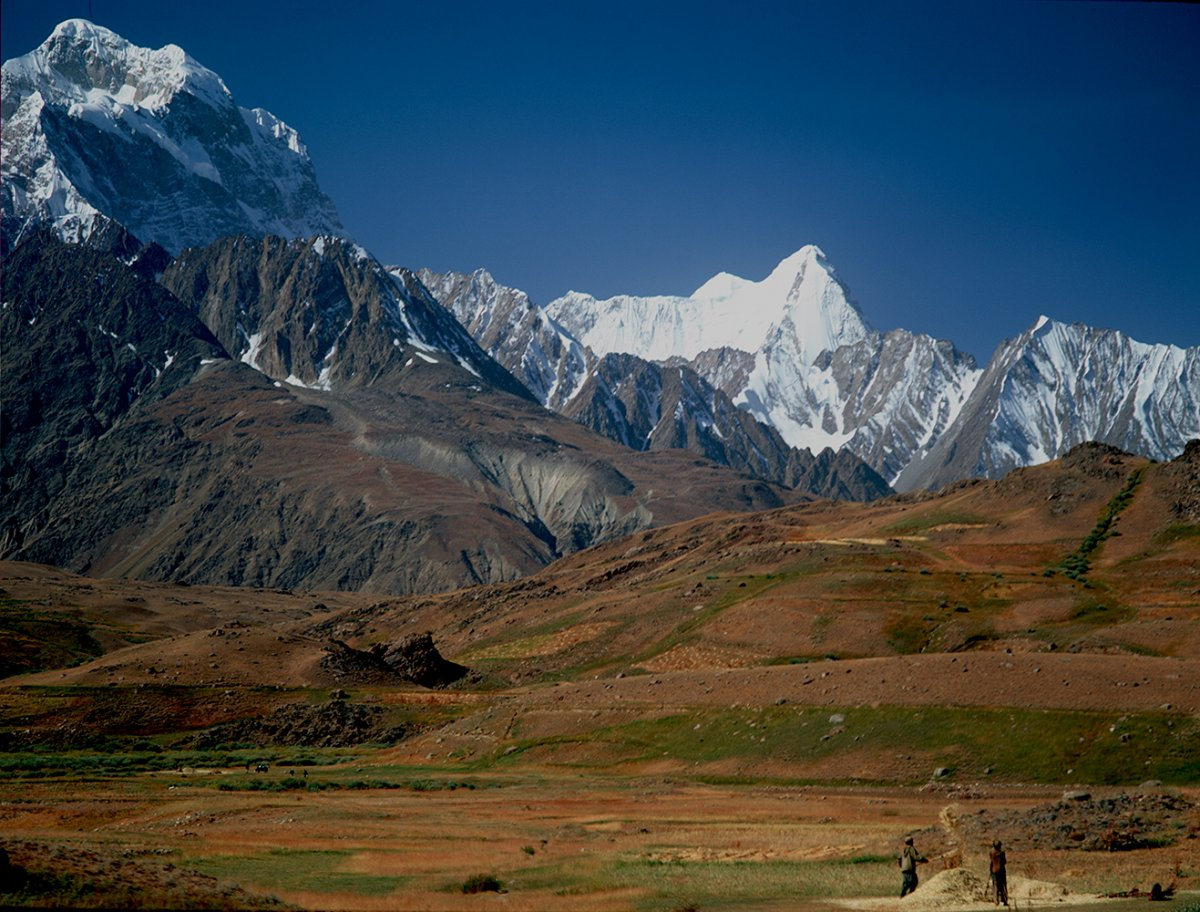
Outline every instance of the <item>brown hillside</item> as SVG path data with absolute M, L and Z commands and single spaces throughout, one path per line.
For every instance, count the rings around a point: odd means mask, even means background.
M 431 596 L 398 598 L 288 596 L 255 590 L 181 590 L 213 612 L 206 627 L 196 606 L 177 605 L 178 592 L 164 586 L 157 611 L 193 608 L 178 636 L 122 649 L 91 663 L 37 675 L 30 682 L 93 683 L 169 680 L 174 683 L 316 685 L 345 684 L 347 671 L 324 661 L 333 638 L 363 649 L 429 630 L 444 655 L 498 682 L 609 678 L 643 672 L 659 674 L 795 664 L 801 671 L 771 671 L 799 681 L 813 660 L 872 660 L 895 663 L 855 700 L 943 700 L 939 687 L 909 692 L 894 687 L 918 661 L 921 675 L 957 670 L 926 656 L 983 654 L 975 662 L 1020 686 L 971 690 L 971 699 L 1088 706 L 1105 687 L 1164 677 L 1149 671 L 1200 654 L 1200 538 L 1162 506 L 1192 497 L 1195 450 L 1171 464 L 1153 465 L 1105 447 L 1088 446 L 1055 463 L 1014 473 L 1002 481 L 963 483 L 934 495 L 906 496 L 872 504 L 817 503 L 752 514 L 719 514 L 644 532 L 573 555 L 526 579 Z M 1061 571 L 1060 562 L 1079 548 L 1108 506 L 1139 470 L 1141 481 L 1115 524 L 1122 534 L 1102 540 L 1086 575 L 1076 579 Z M 1038 694 L 1052 655 L 1057 678 L 1070 678 L 1074 667 L 1099 682 L 1086 700 L 1081 689 Z M 248 599 L 262 620 L 234 636 L 214 637 L 208 627 L 246 623 Z M 100 589 L 127 584 L 55 580 L 47 586 Z M 105 610 L 136 626 L 121 598 L 109 598 Z M 1186 691 L 1175 698 L 1153 691 L 1163 703 L 1193 700 Z M 1071 663 L 1072 653 L 1113 657 Z M 13 596 L 26 591 L 3 582 Z

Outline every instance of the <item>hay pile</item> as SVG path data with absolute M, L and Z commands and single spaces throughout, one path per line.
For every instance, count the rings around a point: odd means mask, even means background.
M 900 905 L 902 909 L 927 910 L 954 909 L 987 901 L 988 884 L 984 879 L 964 868 L 954 868 L 940 872 L 926 880 L 922 880 L 916 891 L 901 900 Z
M 960 910 L 980 906 L 992 907 L 988 880 L 964 868 L 954 868 L 937 873 L 927 880 L 922 880 L 917 890 L 900 901 L 899 908 L 906 910 Z M 1031 901 L 1044 902 L 1066 900 L 1070 892 L 1060 884 L 1019 877 L 1009 877 L 1009 893 L 1010 903 L 1015 901 L 1024 906 Z

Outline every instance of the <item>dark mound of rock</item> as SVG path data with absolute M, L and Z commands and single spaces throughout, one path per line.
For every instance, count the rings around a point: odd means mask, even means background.
M 469 669 L 442 657 L 436 648 L 430 633 L 408 635 L 390 644 L 383 653 L 383 662 L 400 676 L 426 687 L 435 688 L 445 687 L 465 676 Z
M 1066 469 L 1079 471 L 1090 477 L 1111 479 L 1124 475 L 1123 464 L 1132 455 L 1114 446 L 1094 441 L 1079 444 L 1069 450 L 1062 458 L 1062 466 Z
M 986 810 L 958 817 L 958 831 L 963 844 L 982 845 L 1000 838 L 1007 847 L 1018 849 L 1078 849 L 1088 851 L 1123 851 L 1169 844 L 1189 835 L 1188 826 L 1194 824 L 1195 804 L 1186 797 L 1166 791 L 1137 794 L 1119 793 L 1104 797 L 1067 793 L 1061 801 L 1037 806 L 1026 810 L 993 812 Z M 928 835 L 934 841 L 946 834 L 931 830 Z
M 267 716 L 238 720 L 217 725 L 176 742 L 172 747 L 196 750 L 210 750 L 235 744 L 251 744 L 255 746 L 346 747 L 367 743 L 395 743 L 413 734 L 417 728 L 405 725 L 390 725 L 385 722 L 383 707 L 358 704 L 336 699 L 324 704 L 292 703 L 280 707 Z
M 1163 473 L 1171 487 L 1173 495 L 1170 507 L 1173 521 L 1192 524 L 1200 522 L 1200 438 L 1189 441 L 1181 455 L 1164 468 Z
M 430 688 L 444 688 L 466 676 L 470 669 L 446 659 L 438 652 L 430 633 L 409 634 L 389 644 L 376 644 L 367 650 L 356 649 L 339 640 L 333 640 L 326 647 L 327 655 L 321 660 L 321 667 L 340 681 L 364 684 L 386 683 L 401 680 Z

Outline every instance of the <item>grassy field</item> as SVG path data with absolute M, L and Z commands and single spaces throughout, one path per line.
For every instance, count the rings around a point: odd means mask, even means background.
M 536 718 L 518 720 L 494 750 L 470 757 L 398 762 L 385 744 L 340 748 L 235 747 L 222 751 L 181 751 L 169 746 L 176 733 L 112 736 L 98 749 L 63 749 L 50 745 L 0 753 L 0 806 L 6 846 L 41 845 L 49 852 L 75 851 L 89 859 L 75 870 L 51 854 L 45 861 L 59 891 L 45 901 L 102 906 L 115 888 L 105 878 L 133 863 L 154 866 L 153 885 L 119 898 L 125 907 L 151 897 L 157 907 L 193 907 L 237 889 L 290 906 L 326 909 L 505 909 L 643 912 L 824 909 L 836 901 L 891 896 L 897 885 L 894 854 L 905 833 L 924 833 L 928 852 L 943 851 L 945 807 L 1018 809 L 1056 800 L 1065 781 L 1131 787 L 1148 778 L 1190 787 L 1200 780 L 1200 720 L 1178 712 L 1107 713 L 940 707 L 774 707 L 696 708 L 595 725 L 573 733 L 539 733 Z M 1060 882 L 1077 893 L 1124 890 L 1156 880 L 1200 884 L 1200 814 L 1194 814 L 1148 848 L 1107 859 L 1088 852 L 1015 851 L 1013 874 Z M 38 706 L 61 708 L 66 694 L 50 687 L 11 697 L 24 719 L 39 719 Z M 966 865 L 981 863 L 981 846 L 958 846 Z M 456 719 L 463 707 L 424 708 Z M 936 788 L 927 785 L 933 767 L 945 768 Z M 2 902 L 42 901 L 10 893 Z M 503 891 L 463 892 L 475 884 Z

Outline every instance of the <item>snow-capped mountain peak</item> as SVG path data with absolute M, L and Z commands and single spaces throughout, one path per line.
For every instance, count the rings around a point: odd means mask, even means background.
M 600 354 L 627 353 L 651 360 L 666 360 L 674 357 L 693 358 L 706 350 L 726 347 L 752 353 L 774 343 L 782 334 L 796 354 L 809 363 L 825 351 L 856 342 L 870 334 L 870 328 L 818 247 L 807 245 L 786 258 L 763 280 L 753 281 L 722 271 L 703 284 L 690 296 L 622 296 L 601 300 L 574 291 L 548 304 L 546 310 L 592 350 Z
M 1061 455 L 1079 443 L 1096 440 L 1163 461 L 1175 457 L 1189 439 L 1200 436 L 1200 349 L 1139 342 L 1118 331 L 1060 322 L 1042 315 L 1022 334 L 1000 345 L 953 425 L 897 479 L 900 488 L 933 487 L 971 474 L 998 477 L 1016 467 L 1036 464 Z
M 796 448 L 850 450 L 900 489 L 934 487 L 971 475 L 993 476 L 1062 455 L 1074 445 L 1093 438 L 1159 459 L 1170 459 L 1200 432 L 1200 349 L 1139 343 L 1116 331 L 1063 323 L 1041 314 L 1024 333 L 1000 347 L 984 370 L 949 342 L 899 329 L 880 334 L 871 330 L 819 247 L 806 246 L 785 258 L 763 280 L 751 281 L 725 271 L 716 274 L 688 297 L 619 296 L 605 300 L 571 292 L 545 308 L 557 321 L 544 321 L 522 292 L 486 293 L 465 279 L 457 284 L 431 275 L 435 297 L 454 303 L 468 328 L 520 375 L 528 378 L 530 362 L 538 364 L 537 377 L 586 376 L 561 369 L 581 346 L 560 342 L 572 336 L 582 344 L 587 378 L 582 387 L 531 382 L 543 402 L 628 442 L 630 423 L 611 419 L 618 413 L 639 416 L 659 434 L 662 416 L 649 406 L 660 404 L 667 370 L 689 368 Z M 518 312 L 524 324 L 553 326 L 557 334 L 552 347 L 534 332 L 516 331 Z M 576 398 L 546 396 L 550 389 L 588 389 Z M 657 374 L 627 355 L 660 362 Z M 606 396 L 594 394 L 601 383 L 611 388 Z
M 726 272 L 720 272 L 708 280 L 692 293 L 691 298 L 697 300 L 720 300 L 734 296 L 747 284 L 745 279 Z
M 26 80 L 47 100 L 53 103 L 69 101 L 79 104 L 101 106 L 107 103 L 158 112 L 182 90 L 213 106 L 228 104 L 233 97 L 219 76 L 201 65 L 178 46 L 170 44 L 155 50 L 140 48 L 108 29 L 82 19 L 71 19 L 60 23 L 37 50 L 6 65 L 4 75 Z
M 90 236 L 99 214 L 120 224 L 143 241 L 155 241 L 172 251 L 207 244 L 221 236 L 274 234 L 287 237 L 345 233 L 332 202 L 319 190 L 311 161 L 296 131 L 265 110 L 240 108 L 222 79 L 174 44 L 152 50 L 136 46 L 110 30 L 79 18 L 62 22 L 36 50 L 3 63 L 3 215 L 52 224 L 60 235 L 72 241 Z

